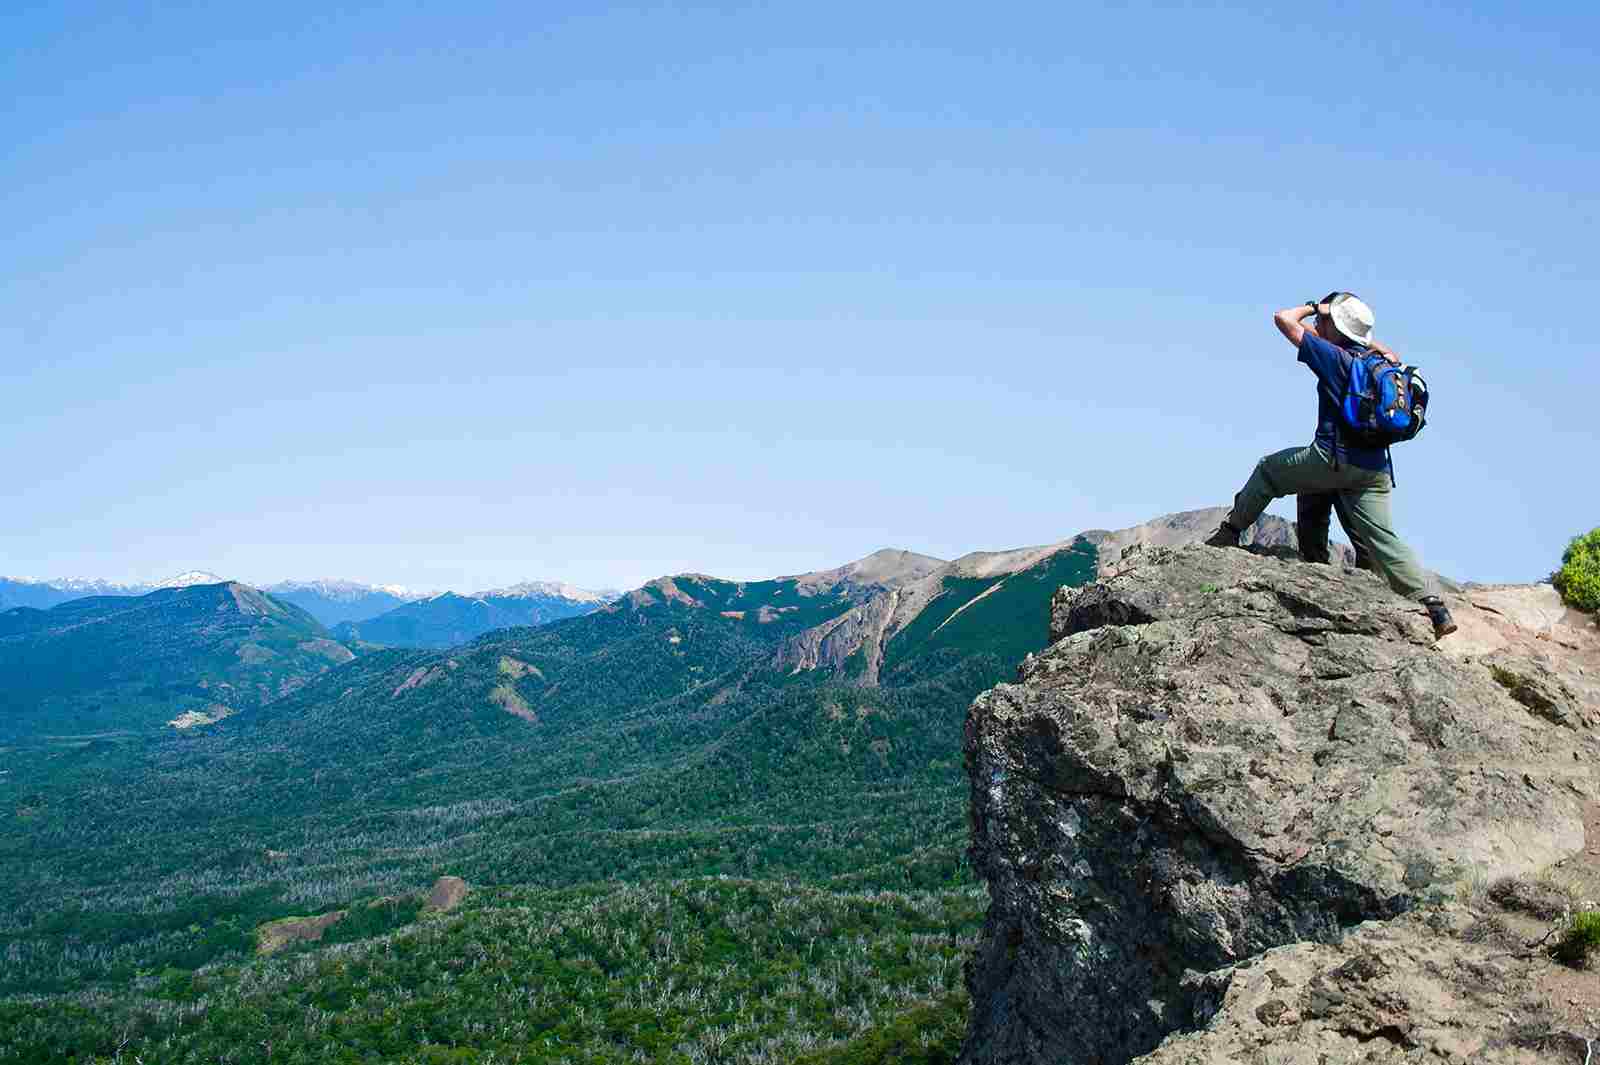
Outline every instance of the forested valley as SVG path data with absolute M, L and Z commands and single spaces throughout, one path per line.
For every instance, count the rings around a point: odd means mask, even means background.
M 204 728 L 16 746 L 6 752 L 0 806 L 0 1061 L 850 1062 L 953 1060 L 965 1022 L 961 967 L 986 901 L 965 868 L 966 796 L 959 735 L 968 702 L 1044 642 L 1049 594 L 1093 575 L 1095 549 L 1081 541 L 1013 574 L 943 580 L 919 616 L 878 648 L 878 684 L 862 683 L 860 653 L 830 669 L 775 668 L 782 642 L 853 609 L 860 595 L 699 579 L 583 617 L 495 633 L 449 651 L 377 651 L 329 670 L 286 697 Z M 259 954 L 263 924 L 343 911 L 318 940 Z M 439 875 L 462 876 L 473 890 L 449 913 L 424 909 L 421 896 Z

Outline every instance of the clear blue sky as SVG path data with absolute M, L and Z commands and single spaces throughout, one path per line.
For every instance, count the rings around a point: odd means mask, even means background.
M 1468 579 L 1533 580 L 1552 569 L 1568 536 L 1600 524 L 1600 374 L 1592 315 L 1600 302 L 1600 86 L 1594 4 L 1185 6 L 1100 11 L 1068 4 L 827 3 L 635 6 L 451 2 L 379 4 L 6 4 L 0 24 L 0 295 L 0 573 L 150 578 L 197 567 L 252 581 L 327 576 L 473 589 L 535 576 L 614 586 L 686 569 L 744 578 L 832 565 L 888 544 L 941 555 L 1033 543 L 1229 500 L 1260 453 L 1310 441 L 1313 381 L 1270 325 L 1271 310 L 1345 287 L 1376 307 L 1379 335 L 1429 371 L 1436 415 L 1423 439 L 1398 449 L 1397 525 L 1435 569 Z

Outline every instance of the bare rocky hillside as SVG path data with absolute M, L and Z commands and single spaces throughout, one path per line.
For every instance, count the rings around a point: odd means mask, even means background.
M 947 563 L 907 552 L 883 551 L 849 567 L 797 579 L 830 589 L 844 585 L 838 575 L 889 570 L 895 579 L 868 583 L 858 578 L 850 583 L 852 608 L 794 636 L 779 649 L 774 664 L 785 670 L 840 669 L 855 655 L 863 664 L 856 678 L 867 685 L 878 684 L 890 646 L 897 636 L 913 630 L 936 604 L 944 609 L 937 629 L 988 600 L 1015 578 L 1019 583 L 1042 576 L 1054 562 L 1077 550 L 1090 552 L 1102 573 L 1125 552 L 1143 546 L 1171 546 L 1198 542 L 1208 536 L 1228 513 L 1225 507 L 1168 514 L 1140 525 L 1116 531 L 1091 530 L 1055 543 L 998 551 L 975 551 Z M 1296 543 L 1294 525 L 1274 515 L 1264 515 L 1243 534 L 1246 544 L 1294 549 Z M 914 564 L 864 565 L 884 558 L 912 560 Z M 1350 556 L 1349 547 L 1336 545 L 1342 559 Z
M 1600 631 L 1562 608 L 1548 587 L 1467 588 L 1450 596 L 1462 631 L 1438 644 L 1423 613 L 1365 573 L 1248 551 L 1160 547 L 1161 532 L 1119 544 L 1103 536 L 1100 579 L 1056 596 L 1048 649 L 1024 662 L 1018 682 L 984 692 L 969 710 L 964 745 L 972 799 L 972 859 L 993 900 L 968 976 L 972 1012 L 964 1063 L 1313 1063 L 1417 1061 L 1582 1062 L 1600 1028 L 1600 974 L 1559 965 L 1539 941 L 1571 907 L 1600 893 Z

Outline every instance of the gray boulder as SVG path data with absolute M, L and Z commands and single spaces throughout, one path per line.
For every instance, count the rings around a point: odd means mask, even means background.
M 1275 1065 L 1375 1065 L 1425 1061 L 1463 1065 L 1585 1065 L 1594 1025 L 1582 1012 L 1552 1006 L 1544 989 L 1551 963 L 1519 936 L 1507 934 L 1500 916 L 1480 898 L 1475 906 L 1452 902 L 1391 921 L 1363 923 L 1335 944 L 1304 942 L 1273 948 L 1207 980 L 1219 997 L 1216 1014 L 1203 1029 L 1170 1037 L 1155 1051 L 1139 1059 L 1140 1065 L 1237 1065 L 1252 1062 Z
M 963 1063 L 1121 1063 L 1152 1052 L 1172 1033 L 1221 1031 L 1234 1018 L 1222 1007 L 1245 964 L 1276 948 L 1299 944 L 1308 983 L 1320 963 L 1345 964 L 1339 945 L 1360 925 L 1399 930 L 1418 913 L 1499 877 L 1531 874 L 1585 850 L 1584 810 L 1597 793 L 1596 692 L 1600 647 L 1541 638 L 1453 596 L 1473 644 L 1436 643 L 1421 607 L 1396 597 L 1371 574 L 1245 550 L 1136 548 L 1091 585 L 1059 592 L 1052 610 L 1050 648 L 1024 662 L 1018 683 L 998 686 L 976 699 L 965 725 L 965 757 L 972 788 L 972 861 L 991 891 L 991 908 L 967 978 L 973 1006 Z M 1391 951 L 1390 972 L 1427 969 L 1424 953 Z M 1299 1061 L 1299 1057 L 1232 1058 L 1160 1056 L 1162 1062 Z M 1286 999 L 1297 1023 L 1319 1021 Z

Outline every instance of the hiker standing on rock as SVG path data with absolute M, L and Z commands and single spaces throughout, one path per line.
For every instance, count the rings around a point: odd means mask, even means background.
M 1414 437 L 1425 421 L 1426 385 L 1412 367 L 1402 367 L 1395 353 L 1372 339 L 1374 316 L 1368 305 L 1349 293 L 1334 292 L 1323 300 L 1277 311 L 1273 322 L 1318 379 L 1318 426 L 1311 446 L 1286 449 L 1263 457 L 1235 499 L 1232 511 L 1206 543 L 1219 547 L 1238 547 L 1242 531 L 1252 525 L 1274 498 L 1299 495 L 1297 530 L 1304 559 L 1328 562 L 1329 511 L 1335 508 L 1362 561 L 1384 577 L 1396 592 L 1422 602 L 1440 638 L 1457 629 L 1442 599 L 1431 587 L 1415 553 L 1393 532 L 1390 503 L 1394 469 L 1387 444 Z M 1316 322 L 1308 329 L 1304 321 L 1314 316 Z

